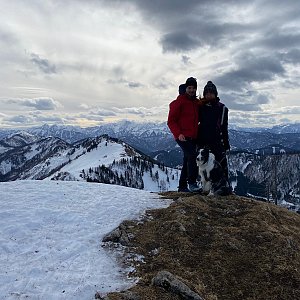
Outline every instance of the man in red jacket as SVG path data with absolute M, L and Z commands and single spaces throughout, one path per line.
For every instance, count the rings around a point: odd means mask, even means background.
M 184 94 L 180 94 L 177 99 L 171 102 L 168 118 L 168 125 L 176 141 L 183 151 L 183 165 L 179 182 L 178 192 L 196 192 L 200 191 L 196 181 L 198 175 L 198 171 L 196 163 L 197 152 L 196 151 L 196 143 L 198 128 L 198 104 L 199 100 L 196 98 L 197 82 L 195 78 L 191 77 L 186 80 L 185 87 L 186 89 Z

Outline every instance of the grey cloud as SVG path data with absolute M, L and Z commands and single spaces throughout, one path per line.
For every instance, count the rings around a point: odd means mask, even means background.
M 292 120 L 288 118 L 280 118 L 279 121 L 279 123 L 283 124 L 292 123 L 293 123 L 293 120 Z
M 11 104 L 16 104 L 28 107 L 33 107 L 34 109 L 41 110 L 54 110 L 60 106 L 60 104 L 56 101 L 51 98 L 35 98 L 33 99 L 11 99 L 6 101 L 6 103 Z
M 122 78 L 119 78 L 115 79 L 110 79 L 106 81 L 110 84 L 117 84 L 122 83 L 126 85 L 127 87 L 132 88 L 138 88 L 144 86 L 142 83 L 133 81 L 129 81 L 126 79 Z
M 3 43 L 6 47 L 14 44 L 19 43 L 19 42 L 15 35 L 12 33 L 1 28 L 0 31 L 0 43 Z
M 231 20 L 232 8 L 234 7 L 238 10 L 243 10 L 246 1 L 227 1 L 224 4 L 219 1 L 212 1 L 206 0 L 202 1 L 194 0 L 187 1 L 177 0 L 156 0 L 152 1 L 144 0 L 127 0 L 122 1 L 110 1 L 109 5 L 106 1 L 101 1 L 103 5 L 111 6 L 113 2 L 121 5 L 134 4 L 144 17 L 143 19 L 159 30 L 161 34 L 160 43 L 164 52 L 184 52 L 196 49 L 203 46 L 216 46 L 222 44 L 227 43 L 231 40 L 242 39 L 246 39 L 246 33 L 253 31 L 257 27 L 252 24 L 245 25 L 241 23 L 226 21 L 224 17 L 227 16 L 227 20 Z
M 90 114 L 94 115 L 103 116 L 116 116 L 116 113 L 112 110 L 102 109 L 98 109 L 95 111 L 90 111 Z
M 276 124 L 277 120 L 275 117 L 269 115 L 259 116 L 254 116 L 250 114 L 242 116 L 236 116 L 230 117 L 230 124 L 238 124 L 238 126 L 245 127 L 252 127 L 253 125 L 254 124 L 265 127 L 267 123 L 268 124 Z
M 201 43 L 195 38 L 194 37 L 189 35 L 185 32 L 181 31 L 182 32 L 175 32 L 164 34 L 160 41 L 161 44 L 164 52 L 177 52 L 187 51 L 195 49 L 199 47 Z
M 225 103 L 229 108 L 230 109 L 244 111 L 262 111 L 261 105 L 269 103 L 272 98 L 272 96 L 268 94 L 264 93 L 260 93 L 255 91 L 248 91 L 245 93 L 238 93 L 234 92 L 230 93 L 224 93 L 221 95 L 221 101 Z
M 47 115 L 39 114 L 38 112 L 36 113 L 31 113 L 28 115 L 17 115 L 12 117 L 6 118 L 3 119 L 5 123 L 10 124 L 8 123 L 28 125 L 32 125 L 36 123 L 44 122 L 49 123 L 64 123 L 64 121 L 62 117 L 55 115 Z
M 32 53 L 31 56 L 31 62 L 38 66 L 38 67 L 43 73 L 48 74 L 55 74 L 56 72 L 56 67 L 55 65 L 50 63 L 47 59 L 43 59 L 39 57 L 39 55 Z
M 271 30 L 264 33 L 264 37 L 260 40 L 256 40 L 256 43 L 261 47 L 265 47 L 270 49 L 274 52 L 274 49 L 288 49 L 292 47 L 299 47 L 300 45 L 300 33 L 297 33 L 298 28 L 290 28 L 290 30 L 288 33 L 284 32 L 280 32 L 274 28 L 271 29 Z
M 276 111 L 276 113 L 283 114 L 288 114 L 286 115 L 295 114 L 300 114 L 300 106 L 291 106 L 289 107 L 284 107 L 279 110 Z
M 112 110 L 119 114 L 130 114 L 142 116 L 148 116 L 153 114 L 153 108 L 137 107 L 133 107 L 121 108 L 113 107 Z
M 261 109 L 258 104 L 252 103 L 236 103 L 232 101 L 230 106 L 230 109 L 233 109 L 241 111 L 261 111 Z
M 210 19 L 207 16 L 195 18 L 195 15 L 192 19 L 187 18 L 177 22 L 175 25 L 171 24 L 164 29 L 165 33 L 162 33 L 162 37 L 160 41 L 164 52 L 185 52 L 206 46 L 217 47 L 225 46 L 234 41 L 241 41 L 246 40 L 247 34 L 254 30 L 257 26 L 236 23 L 222 22 L 221 19 Z
M 186 56 L 187 55 L 182 55 L 181 59 L 183 63 L 183 64 L 188 65 L 190 62 L 190 57 Z
M 59 106 L 57 102 L 50 98 L 39 98 L 35 99 L 25 100 L 23 103 L 23 105 L 31 107 L 33 107 L 38 110 L 54 110 Z
M 167 78 L 163 76 L 164 77 L 158 78 L 160 79 L 152 83 L 155 88 L 160 89 L 166 89 L 170 86 L 174 84 L 174 82 L 172 82 Z
M 63 123 L 63 118 L 59 116 L 52 115 L 48 116 L 50 115 L 35 115 L 34 117 L 34 121 L 39 122 L 48 122 Z
M 116 66 L 112 68 L 112 73 L 117 77 L 121 78 L 124 74 L 124 70 L 122 66 Z
M 280 54 L 282 61 L 284 61 L 286 63 L 295 64 L 299 64 L 300 62 L 300 50 L 295 48 L 294 48 L 282 54 Z
M 20 115 L 16 115 L 18 116 L 9 117 L 11 118 L 6 118 L 4 119 L 6 122 L 17 123 L 25 124 L 30 123 L 32 122 L 32 118 L 26 117 L 28 116 Z
M 143 86 L 141 83 L 137 82 L 128 82 L 128 87 L 133 88 L 138 88 Z
M 143 20 L 147 21 L 160 32 L 160 43 L 164 53 L 170 52 L 183 53 L 182 62 L 186 64 L 188 62 L 186 54 L 191 51 L 205 47 L 211 51 L 225 49 L 229 50 L 230 64 L 236 66 L 228 70 L 225 66 L 220 69 L 219 76 L 215 78 L 217 84 L 228 90 L 244 91 L 251 88 L 252 83 L 260 83 L 274 80 L 277 77 L 287 77 L 286 64 L 298 64 L 300 60 L 300 30 L 299 21 L 300 7 L 296 0 L 288 0 L 284 2 L 277 0 L 268 1 L 260 0 L 255 0 L 250 3 L 246 1 L 230 1 L 222 2 L 214 0 L 195 1 L 167 0 L 163 1 L 157 0 L 150 1 L 146 0 L 111 1 L 120 4 L 133 4 L 143 16 Z M 249 11 L 249 16 L 245 15 L 244 19 L 231 15 L 237 11 L 237 16 Z
M 249 87 L 249 84 L 256 82 L 260 82 L 269 81 L 273 79 L 275 75 L 282 76 L 285 74 L 285 69 L 280 61 L 275 57 L 260 56 L 262 57 L 247 53 L 236 59 L 238 67 L 232 70 L 230 70 L 219 76 L 215 80 L 217 84 L 224 87 L 228 89 L 233 89 L 236 91 L 241 91 Z
M 158 89 L 165 89 L 169 87 L 171 85 L 167 83 L 162 83 L 164 82 L 160 83 L 154 83 L 153 86 Z

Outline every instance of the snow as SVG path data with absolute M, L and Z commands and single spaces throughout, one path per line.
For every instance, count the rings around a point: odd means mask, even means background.
M 131 156 L 127 153 L 123 143 L 119 143 L 103 138 L 101 142 L 94 148 L 89 151 L 86 150 L 86 148 L 80 147 L 70 156 L 70 161 L 56 172 L 45 179 L 46 181 L 56 177 L 60 173 L 64 173 L 69 175 L 63 179 L 66 180 L 72 180 L 83 181 L 81 174 L 82 170 L 88 173 L 89 168 L 95 168 L 103 165 L 121 174 L 125 177 L 125 171 L 124 167 L 117 167 L 112 166 L 114 161 L 119 161 L 123 158 L 131 158 Z M 158 171 L 158 180 L 152 178 L 149 172 L 145 172 L 143 176 L 144 190 L 154 192 L 172 190 L 177 190 L 178 180 L 178 169 L 166 168 L 169 175 L 169 182 L 167 182 L 167 176 L 165 172 L 160 169 L 156 164 L 151 171 L 154 175 Z M 46 165 L 54 166 L 58 166 L 62 164 L 62 157 L 67 163 L 68 159 L 65 154 L 69 152 L 68 150 L 61 156 L 57 157 L 52 157 L 48 159 Z M 38 172 L 34 167 L 34 174 L 28 177 L 31 179 L 35 179 Z M 140 156 L 137 152 L 134 156 Z M 174 175 L 174 179 L 172 179 L 172 175 Z M 41 166 L 37 167 L 41 169 Z
M 0 154 L 4 153 L 10 149 L 9 147 L 5 147 L 0 145 Z
M 103 236 L 115 228 L 125 219 L 137 219 L 147 209 L 166 207 L 171 201 L 160 199 L 158 195 L 145 191 L 118 186 L 83 182 L 43 181 L 15 181 L 0 183 L 1 196 L 0 201 L 0 291 L 1 299 L 49 299 L 93 299 L 96 291 L 104 294 L 110 291 L 122 290 L 134 284 L 134 280 L 126 278 L 126 271 L 119 266 L 111 255 L 100 246 Z
M 114 159 L 119 160 L 123 157 L 127 156 L 122 145 L 114 142 L 108 142 L 105 140 L 103 140 L 96 149 L 93 149 L 89 152 L 87 152 L 73 161 L 69 164 L 60 169 L 60 172 L 68 172 L 75 176 L 79 180 L 80 178 L 79 173 L 85 168 L 84 166 L 94 167 L 98 167 L 100 165 L 108 165 L 112 163 Z
M 31 146 L 31 151 L 29 152 L 28 150 L 25 154 L 25 156 L 26 160 L 30 160 L 31 159 L 35 156 L 40 153 L 40 151 L 36 149 L 40 147 L 39 146 L 38 144 L 35 144 Z

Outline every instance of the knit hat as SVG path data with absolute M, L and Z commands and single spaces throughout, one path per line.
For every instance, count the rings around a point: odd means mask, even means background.
M 216 98 L 218 96 L 218 92 L 216 86 L 211 82 L 213 81 L 208 81 L 205 87 L 204 86 L 203 95 L 204 96 L 209 92 L 215 94 Z
M 186 90 L 186 85 L 184 84 L 180 84 L 179 87 L 179 93 L 180 95 L 185 94 Z
M 187 79 L 185 84 L 186 86 L 186 87 L 190 86 L 194 86 L 197 90 L 197 82 L 195 78 L 191 77 Z

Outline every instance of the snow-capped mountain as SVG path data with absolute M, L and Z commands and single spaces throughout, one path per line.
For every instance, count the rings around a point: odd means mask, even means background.
M 53 136 L 58 137 L 70 143 L 72 143 L 90 137 L 94 137 L 106 134 L 111 137 L 120 139 L 137 149 L 149 155 L 153 151 L 170 148 L 169 144 L 175 144 L 169 130 L 165 122 L 161 123 L 139 123 L 131 121 L 122 121 L 120 122 L 105 124 L 95 127 L 83 128 L 72 126 L 44 125 L 40 127 L 28 129 L 28 132 L 40 136 Z
M 0 140 L 0 154 L 12 149 L 16 147 L 20 147 L 36 141 L 40 139 L 40 137 L 33 135 L 25 131 L 19 131 L 21 132 L 16 132 L 11 134 Z
M 284 149 L 286 153 L 291 151 L 296 153 L 296 151 L 300 152 L 300 133 L 291 133 L 279 134 L 268 132 L 245 132 L 241 131 L 231 130 L 230 133 L 230 143 L 233 149 L 246 150 L 251 152 L 255 152 L 259 149 L 274 145 L 274 144 L 278 145 L 282 149 Z
M 0 181 L 8 181 L 22 179 L 31 179 L 40 180 L 44 179 L 61 180 L 69 180 L 99 182 L 115 184 L 153 191 L 164 191 L 172 189 L 176 189 L 179 171 L 165 166 L 155 161 L 123 142 L 116 139 L 109 138 L 107 135 L 94 138 L 89 138 L 76 143 L 72 145 L 58 138 L 50 137 L 39 140 L 21 147 L 16 147 L 0 155 Z
M 23 134 L 21 139 L 18 132 L 15 138 L 10 131 L 10 136 L 0 142 L 0 181 L 4 181 L 20 179 L 42 179 L 49 178 L 58 180 L 82 180 L 111 183 L 152 190 L 176 189 L 176 185 L 180 170 L 170 168 L 180 166 L 182 162 L 182 153 L 169 131 L 165 123 L 156 124 L 152 123 L 138 123 L 126 121 L 90 128 L 86 128 L 46 125 L 31 130 L 29 135 Z M 240 195 L 250 194 L 265 197 L 265 190 L 271 185 L 259 175 L 262 169 L 272 178 L 273 164 L 267 163 L 273 155 L 282 155 L 286 158 L 282 164 L 282 171 L 277 172 L 284 183 L 280 188 L 280 195 L 289 200 L 292 194 L 295 200 L 299 199 L 299 162 L 291 157 L 300 153 L 300 133 L 273 133 L 269 131 L 253 132 L 230 130 L 231 151 L 230 158 L 230 165 L 231 179 Z M 116 137 L 122 137 L 124 142 L 107 136 L 97 137 L 101 132 Z M 118 152 L 110 143 L 119 143 L 119 147 L 126 149 Z M 297 126 L 292 127 L 282 126 L 282 131 L 294 130 Z M 54 136 L 56 135 L 76 142 L 70 143 Z M 38 135 L 53 136 L 39 140 Z M 148 154 L 152 159 L 141 153 L 141 149 L 146 149 L 144 153 Z M 254 191 L 252 186 L 260 186 L 259 190 Z M 251 162 L 247 161 L 246 157 L 251 157 Z M 81 137 L 91 136 L 82 140 Z M 113 158 L 116 153 L 119 158 Z M 22 146 L 22 142 L 28 144 Z
M 26 144 L 27 145 L 15 147 L 1 154 L 0 155 L 0 181 L 8 181 L 20 179 L 42 179 L 47 176 L 66 162 L 66 158 L 63 155 L 61 158 L 61 154 L 65 154 L 70 149 L 70 145 L 64 141 L 60 139 L 52 137 L 48 137 L 40 139 L 35 142 Z M 52 159 L 54 162 L 51 164 Z
M 30 143 L 32 143 L 40 139 L 40 136 L 37 136 L 25 131 L 22 131 L 11 134 L 0 141 L 11 147 L 18 147 L 26 145 Z
M 85 129 L 76 126 L 56 125 L 50 125 L 44 124 L 43 126 L 39 127 L 29 128 L 28 131 L 30 133 L 37 136 L 46 137 L 50 136 L 59 138 L 71 144 L 75 142 L 89 137 L 93 137 L 98 136 L 98 134 L 92 135 L 94 134 L 87 134 Z
M 152 157 L 160 157 L 161 161 L 170 166 L 174 166 L 178 165 L 178 161 L 171 163 L 166 162 L 172 160 L 170 157 L 181 158 L 176 153 L 176 143 L 165 122 L 159 123 L 139 123 L 131 121 L 123 121 L 119 122 L 106 124 L 94 127 L 84 128 L 73 126 L 44 125 L 40 127 L 30 128 L 26 131 L 36 136 L 46 137 L 51 136 L 60 138 L 71 144 L 77 141 L 90 137 L 94 137 L 106 134 L 111 137 L 120 139 L 124 141 L 135 148 Z M 232 150 L 238 149 L 249 151 L 254 153 L 258 150 L 275 144 L 279 145 L 287 153 L 296 151 L 300 151 L 300 123 L 295 124 L 275 126 L 271 128 L 237 128 L 233 126 L 229 131 L 229 136 Z M 5 130 L 1 130 L 0 136 L 5 136 Z M 12 134 L 10 130 L 7 134 Z
M 300 123 L 295 123 L 293 124 L 283 124 L 277 125 L 270 127 L 253 127 L 255 128 L 245 127 L 231 126 L 231 129 L 238 130 L 236 131 L 255 132 L 267 132 L 279 134 L 292 133 L 300 133 Z

